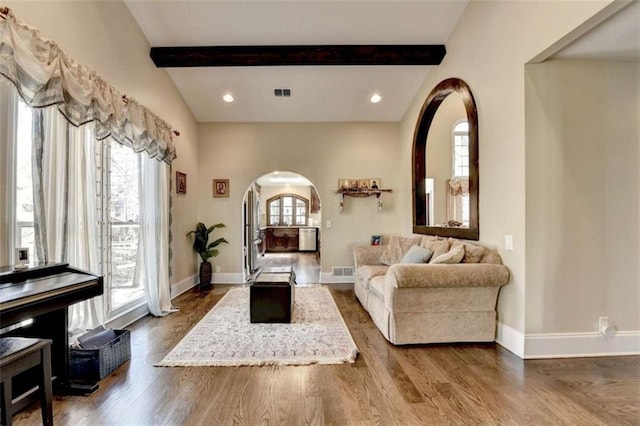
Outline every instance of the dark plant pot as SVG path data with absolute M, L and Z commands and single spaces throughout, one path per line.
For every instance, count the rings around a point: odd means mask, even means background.
M 205 290 L 211 288 L 212 269 L 212 265 L 209 261 L 201 262 L 199 272 L 200 286 L 200 290 Z

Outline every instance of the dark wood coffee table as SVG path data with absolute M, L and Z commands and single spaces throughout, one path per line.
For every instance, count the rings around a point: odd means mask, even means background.
M 290 323 L 292 315 L 294 301 L 295 275 L 291 267 L 278 267 L 276 268 L 267 268 L 263 269 L 250 285 L 250 319 L 251 323 Z

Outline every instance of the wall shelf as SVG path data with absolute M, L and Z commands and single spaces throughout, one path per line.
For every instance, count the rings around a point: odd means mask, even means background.
M 336 193 L 342 196 L 347 196 L 357 198 L 361 198 L 373 196 L 380 197 L 382 193 L 391 193 L 393 189 L 367 189 L 351 188 L 346 189 L 342 189 L 337 191 Z
M 382 212 L 382 205 L 383 207 L 381 196 L 384 193 L 391 193 L 393 189 L 372 189 L 350 188 L 340 189 L 335 192 L 335 194 L 340 195 L 340 201 L 339 210 L 341 214 L 344 209 L 344 197 L 346 196 L 356 198 L 364 198 L 374 196 L 378 199 L 377 206 L 378 212 Z

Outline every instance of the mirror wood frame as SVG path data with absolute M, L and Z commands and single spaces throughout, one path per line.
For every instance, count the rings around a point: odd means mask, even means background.
M 441 82 L 431 91 L 421 109 L 415 129 L 413 140 L 412 159 L 413 233 L 474 240 L 479 240 L 479 215 L 478 211 L 479 203 L 479 169 L 478 140 L 478 121 L 476 104 L 469 87 L 463 80 L 456 78 L 450 78 Z M 428 133 L 437 110 L 446 97 L 455 92 L 460 96 L 466 111 L 469 128 L 469 161 L 470 173 L 469 177 L 470 207 L 469 228 L 427 226 L 426 189 L 426 150 Z

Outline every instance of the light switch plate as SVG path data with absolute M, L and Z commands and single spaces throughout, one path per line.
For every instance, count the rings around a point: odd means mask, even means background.
M 513 235 L 509 234 L 505 234 L 504 240 L 505 250 L 511 251 L 514 250 L 513 239 Z

